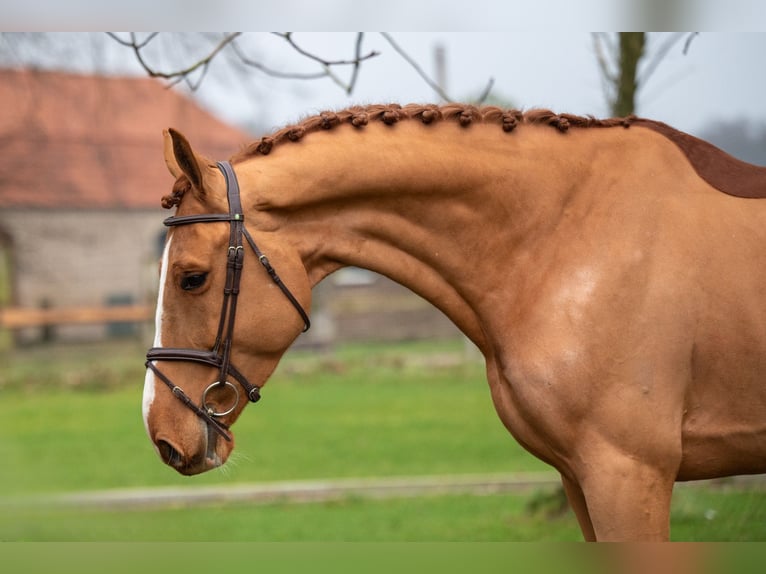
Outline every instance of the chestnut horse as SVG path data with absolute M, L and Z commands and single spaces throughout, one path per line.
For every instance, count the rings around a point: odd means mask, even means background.
M 707 143 L 657 122 L 635 118 L 599 120 L 538 110 L 523 112 L 455 105 L 367 106 L 320 114 L 261 139 L 231 158 L 232 169 L 204 158 L 175 130 L 165 133 L 165 161 L 175 181 L 173 192 L 162 200 L 165 207 L 177 206 L 162 258 L 155 345 L 148 357 L 143 409 L 147 431 L 163 460 L 185 475 L 199 473 L 224 463 L 233 446 L 230 426 L 245 408 L 239 392 L 254 400 L 286 349 L 307 325 L 312 287 L 343 265 L 374 270 L 413 290 L 439 308 L 474 342 L 484 356 L 492 400 L 504 425 L 525 448 L 557 469 L 586 540 L 663 540 L 669 537 L 669 510 L 674 481 L 766 472 L 766 206 L 766 170 L 740 162 Z

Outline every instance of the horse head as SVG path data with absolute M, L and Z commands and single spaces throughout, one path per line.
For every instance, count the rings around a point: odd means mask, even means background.
M 298 252 L 288 243 L 278 241 L 273 232 L 259 232 L 241 207 L 237 177 L 228 163 L 217 164 L 196 153 L 181 134 L 171 129 L 165 133 L 165 162 L 176 181 L 171 195 L 164 199 L 166 207 L 178 205 L 176 214 L 164 221 L 169 228 L 161 262 L 154 346 L 148 353 L 142 410 L 147 431 L 161 459 L 182 474 L 196 474 L 220 466 L 229 458 L 234 442 L 228 427 L 238 418 L 248 401 L 258 401 L 261 387 L 295 338 L 308 326 L 307 309 L 310 301 L 310 283 Z

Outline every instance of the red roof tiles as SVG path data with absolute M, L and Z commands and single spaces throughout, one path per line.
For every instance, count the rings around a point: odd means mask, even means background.
M 3 160 L 0 164 L 0 208 L 18 207 L 59 208 L 109 208 L 120 207 L 134 209 L 157 208 L 162 195 L 169 191 L 172 181 L 163 161 L 162 130 L 172 126 L 186 135 L 194 147 L 211 158 L 226 159 L 253 138 L 248 134 L 220 121 L 186 97 L 150 78 L 85 76 L 65 73 L 22 70 L 0 70 L 0 148 Z

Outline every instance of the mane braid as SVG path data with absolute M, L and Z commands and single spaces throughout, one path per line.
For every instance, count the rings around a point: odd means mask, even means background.
M 378 121 L 388 125 L 407 120 L 420 120 L 424 125 L 440 121 L 457 121 L 462 127 L 467 127 L 474 123 L 496 124 L 506 132 L 511 132 L 521 124 L 547 125 L 555 128 L 561 132 L 565 132 L 570 128 L 613 127 L 617 126 L 628 127 L 637 119 L 634 115 L 622 118 L 597 119 L 592 116 L 580 116 L 569 114 L 558 114 L 546 109 L 532 109 L 525 112 L 517 109 L 505 109 L 494 106 L 479 106 L 451 103 L 439 106 L 432 104 L 410 104 L 403 106 L 398 104 L 357 106 L 350 107 L 340 111 L 326 111 L 314 116 L 308 117 L 297 124 L 285 127 L 250 144 L 229 159 L 233 163 L 244 160 L 253 156 L 269 154 L 274 147 L 287 141 L 298 142 L 307 134 L 319 131 L 330 130 L 342 124 L 348 123 L 357 128 L 362 128 L 372 122 Z
M 161 202 L 162 207 L 166 209 L 170 209 L 175 206 L 179 205 L 185 193 L 191 189 L 191 184 L 187 177 L 182 175 L 182 176 L 178 178 L 174 184 L 171 194 L 166 195 L 162 197 Z

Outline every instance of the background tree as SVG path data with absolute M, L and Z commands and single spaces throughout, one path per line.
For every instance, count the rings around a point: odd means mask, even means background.
M 655 51 L 649 49 L 648 34 L 644 32 L 623 32 L 612 35 L 608 33 L 593 33 L 593 40 L 596 57 L 601 71 L 605 95 L 609 104 L 611 115 L 621 117 L 636 113 L 638 94 L 672 48 L 678 45 L 681 40 L 686 38 L 683 50 L 685 54 L 695 34 L 675 33 L 668 35 Z
M 619 33 L 619 70 L 616 80 L 615 90 L 616 94 L 612 106 L 612 113 L 616 116 L 626 116 L 634 113 L 636 92 L 638 88 L 638 80 L 637 75 L 639 62 L 644 55 L 646 36 L 644 32 Z

